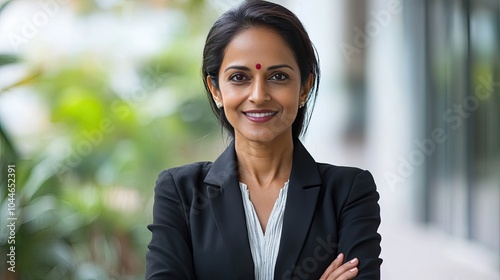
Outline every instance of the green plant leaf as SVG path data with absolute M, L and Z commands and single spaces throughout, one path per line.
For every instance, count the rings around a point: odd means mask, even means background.
M 9 54 L 0 54 L 0 66 L 1 66 L 18 62 L 19 61 L 19 57 L 15 55 Z

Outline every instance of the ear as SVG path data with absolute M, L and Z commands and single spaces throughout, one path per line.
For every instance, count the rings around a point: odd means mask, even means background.
M 222 96 L 219 89 L 215 86 L 211 77 L 209 76 L 211 75 L 207 75 L 206 80 L 206 82 L 214 100 L 216 101 L 214 102 L 222 102 Z
M 314 75 L 311 73 L 309 76 L 308 80 L 302 85 L 300 97 L 300 102 L 304 102 L 307 100 L 308 96 L 309 93 L 314 83 Z

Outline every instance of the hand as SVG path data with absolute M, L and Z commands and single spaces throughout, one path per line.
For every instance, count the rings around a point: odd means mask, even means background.
M 344 258 L 344 254 L 340 253 L 338 256 L 325 271 L 319 280 L 348 280 L 353 279 L 357 276 L 358 272 L 357 266 L 358 264 L 358 260 L 359 259 L 355 258 L 348 262 L 342 265 Z

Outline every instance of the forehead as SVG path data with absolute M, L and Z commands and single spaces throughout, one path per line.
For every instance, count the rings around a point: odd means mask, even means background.
M 287 63 L 296 65 L 295 57 L 292 50 L 280 34 L 276 31 L 267 27 L 251 27 L 243 30 L 233 37 L 226 49 L 222 64 L 233 63 L 231 62 L 248 63 L 262 63 L 263 65 L 279 63 Z

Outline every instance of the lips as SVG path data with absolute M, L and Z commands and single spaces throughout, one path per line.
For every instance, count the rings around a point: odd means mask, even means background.
M 242 113 L 248 118 L 246 119 L 248 119 L 253 122 L 265 122 L 273 118 L 277 113 L 276 111 L 272 111 L 267 110 L 263 111 L 247 111 Z

